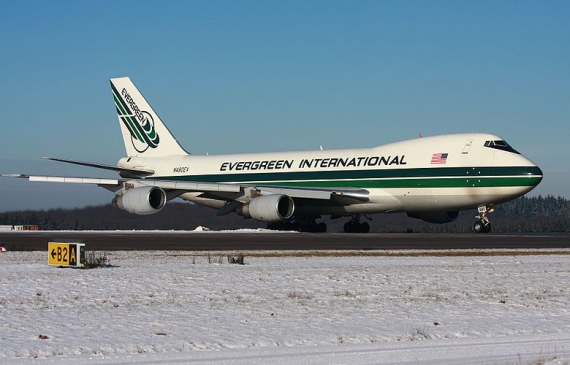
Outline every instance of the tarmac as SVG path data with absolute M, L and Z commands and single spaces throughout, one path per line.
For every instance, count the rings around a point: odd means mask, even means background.
M 570 249 L 570 234 L 442 234 L 430 234 L 408 233 L 394 234 L 378 233 L 358 234 L 336 233 L 305 233 L 243 230 L 222 232 L 170 231 L 16 231 L 0 232 L 0 241 L 8 251 L 45 251 L 49 242 L 72 243 L 86 243 L 86 249 L 107 251 L 120 250 L 167 250 L 190 251 L 230 251 L 253 250 L 417 250 L 486 249 Z

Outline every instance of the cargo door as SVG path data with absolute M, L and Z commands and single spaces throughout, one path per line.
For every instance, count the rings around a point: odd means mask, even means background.
M 463 155 L 467 155 L 469 152 L 473 143 L 473 140 L 471 139 L 466 141 L 462 152 Z

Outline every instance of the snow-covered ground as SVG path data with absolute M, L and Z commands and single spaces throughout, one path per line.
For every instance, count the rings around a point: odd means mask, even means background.
M 0 364 L 183 364 L 187 363 L 220 364 L 570 364 L 570 251 L 556 251 L 548 255 L 537 255 L 522 251 L 449 252 L 419 256 L 404 252 L 386 252 L 389 256 L 379 256 L 379 252 L 320 252 L 310 255 L 292 252 L 245 252 L 245 265 L 229 264 L 225 253 L 157 252 L 107 252 L 110 268 L 84 270 L 47 266 L 47 252 L 0 252 Z

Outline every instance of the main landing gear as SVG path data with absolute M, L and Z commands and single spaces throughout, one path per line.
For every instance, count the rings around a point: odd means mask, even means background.
M 477 220 L 474 225 L 473 228 L 476 233 L 489 233 L 491 230 L 491 224 L 487 216 L 488 213 L 494 212 L 494 205 L 490 204 L 488 205 L 478 206 L 478 215 L 476 216 Z
M 301 217 L 293 222 L 289 221 L 276 223 L 268 223 L 267 228 L 272 230 L 287 231 L 294 231 L 316 233 L 322 233 L 326 232 L 327 228 L 326 224 L 324 222 L 316 223 L 316 217 Z
M 327 229 L 327 227 L 325 223 L 324 222 L 316 223 L 314 219 L 310 221 L 299 225 L 299 230 L 300 232 L 321 233 L 325 233 Z
M 358 215 L 353 215 L 351 220 L 344 225 L 344 232 L 347 233 L 367 233 L 370 231 L 370 227 L 369 223 L 365 222 L 360 223 L 360 219 L 361 215 L 357 214 Z M 367 219 L 371 220 L 370 218 L 366 217 Z

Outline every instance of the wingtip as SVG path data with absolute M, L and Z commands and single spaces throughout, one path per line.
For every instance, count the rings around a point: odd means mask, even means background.
M 4 177 L 21 178 L 28 178 L 29 176 L 30 175 L 20 174 L 0 174 L 0 176 Z

